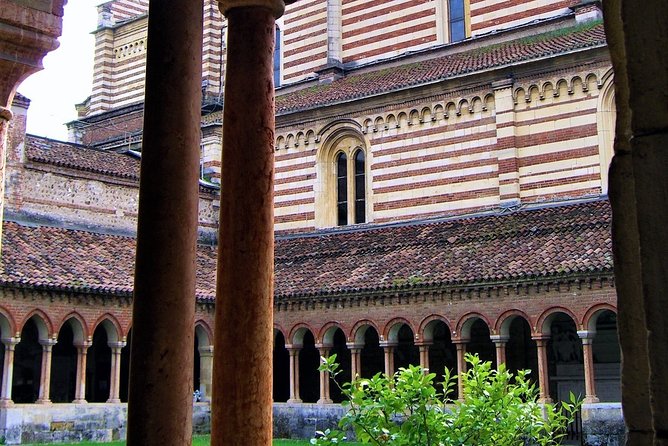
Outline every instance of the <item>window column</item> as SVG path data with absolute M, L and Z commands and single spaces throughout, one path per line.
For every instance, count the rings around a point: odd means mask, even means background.
M 347 346 L 351 353 L 351 380 L 355 379 L 359 376 L 361 376 L 361 352 L 363 348 L 363 345 L 359 345 L 354 343 L 346 343 Z
M 384 353 L 384 367 L 385 373 L 388 377 L 392 377 L 395 371 L 394 368 L 394 351 L 396 344 L 386 341 L 382 342 L 381 340 L 380 345 L 383 349 Z
M 457 364 L 457 368 L 458 376 L 457 374 L 458 390 L 458 399 L 462 402 L 464 399 L 464 382 L 462 376 L 467 371 L 466 366 L 465 356 L 466 352 L 466 344 L 467 340 L 461 339 L 455 340 L 453 339 L 452 341 L 456 348 Z
M 432 344 L 428 343 L 423 343 L 418 345 L 419 351 L 420 362 L 420 366 L 423 370 L 426 375 L 429 371 L 430 367 L 429 360 L 429 349 Z
M 330 395 L 330 377 L 329 373 L 324 371 L 320 371 L 320 397 L 317 402 L 319 404 L 331 404 L 332 402 Z M 327 347 L 321 344 L 315 346 L 318 350 L 321 357 L 327 359 L 329 356 L 330 347 Z
M 39 342 L 42 347 L 42 356 L 41 369 L 40 382 L 39 395 L 36 403 L 41 404 L 51 404 L 50 395 L 51 365 L 52 361 L 52 348 L 57 343 L 57 339 L 46 339 Z
M 593 357 L 592 345 L 596 332 L 584 330 L 576 332 L 582 341 L 583 349 L 584 377 L 585 385 L 585 396 L 584 403 L 595 403 L 599 402 L 599 398 L 596 396 L 595 383 L 595 375 Z
M 549 392 L 549 376 L 548 371 L 547 348 L 547 343 L 549 339 L 549 336 L 543 335 L 532 336 L 532 338 L 536 343 L 537 348 L 538 366 L 539 390 L 539 403 L 552 403 Z
M 201 347 L 198 348 L 200 358 L 200 383 L 201 401 L 210 401 L 211 397 L 213 360 L 213 345 Z
M 301 348 L 301 346 L 286 345 L 289 354 L 290 376 L 290 397 L 287 403 L 301 403 L 302 401 L 300 397 L 299 388 L 299 355 Z
M 506 347 L 509 337 L 501 335 L 490 335 L 490 340 L 495 344 L 496 350 L 496 354 L 497 370 L 500 365 L 506 363 Z
M 110 342 L 108 344 L 112 351 L 110 377 L 110 386 L 108 403 L 120 403 L 120 373 L 121 349 L 126 346 L 126 342 Z
M 73 403 L 83 404 L 87 403 L 85 398 L 86 388 L 86 378 L 87 356 L 88 349 L 93 343 L 89 340 L 75 346 L 77 349 L 77 362 L 76 383 L 75 398 Z
M 0 407 L 6 407 L 13 404 L 12 397 L 12 391 L 13 371 L 15 347 L 20 341 L 20 337 L 14 337 L 1 340 L 5 347 L 5 351 L 3 368 L 2 385 L 0 397 Z

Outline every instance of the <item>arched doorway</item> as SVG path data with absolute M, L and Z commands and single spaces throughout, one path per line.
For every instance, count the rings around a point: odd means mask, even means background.
M 467 352 L 473 354 L 477 354 L 482 361 L 490 361 L 494 369 L 496 366 L 496 348 L 490 337 L 490 331 L 486 322 L 480 318 L 475 318 L 465 323 L 465 329 L 468 328 L 468 336 L 464 336 L 464 338 L 468 338 L 466 349 Z
M 319 357 L 319 353 L 315 345 L 315 340 L 313 335 L 310 330 L 304 330 L 302 334 L 301 345 L 302 346 L 299 352 L 299 393 L 303 402 L 308 403 L 314 403 L 318 401 L 320 394 L 319 366 L 320 362 Z
M 92 340 L 92 344 L 88 351 L 86 378 L 86 400 L 89 402 L 105 402 L 110 398 L 112 353 L 109 343 L 117 341 L 117 334 L 114 326 L 110 321 L 106 320 L 97 326 L 93 334 Z
M 424 342 L 429 346 L 429 371 L 436 374 L 435 381 L 435 386 L 439 391 L 443 391 L 443 387 L 444 373 L 446 368 L 450 371 L 451 376 L 455 376 L 457 372 L 456 346 L 452 342 L 450 330 L 446 323 L 440 320 L 432 320 L 425 328 L 423 335 Z M 453 389 L 454 393 L 448 396 L 453 399 L 458 398 L 456 385 Z
M 522 316 L 516 316 L 511 319 L 507 325 L 508 330 L 507 334 L 508 338 L 505 349 L 506 363 L 507 370 L 515 375 L 520 370 L 530 370 L 529 378 L 533 383 L 538 383 L 538 363 L 536 342 L 532 339 L 531 332 L 531 328 L 528 322 Z
M 367 325 L 360 328 L 356 335 L 356 344 L 362 344 L 363 346 L 360 355 L 361 368 L 360 375 L 361 377 L 368 378 L 373 377 L 375 374 L 384 372 L 384 357 L 383 350 L 380 346 L 379 341 L 379 335 L 374 327 Z M 357 338 L 361 338 L 364 342 L 357 342 Z
M 601 402 L 617 402 L 621 401 L 621 356 L 617 330 L 617 314 L 609 310 L 604 310 L 595 315 L 595 335 L 593 339 L 593 355 L 596 395 Z
M 21 341 L 16 345 L 14 360 L 14 370 L 12 388 L 13 401 L 16 403 L 33 403 L 38 399 L 41 379 L 42 347 L 39 341 L 47 339 L 47 331 L 46 326 L 42 319 L 37 316 L 32 316 L 25 324 L 21 332 Z
M 405 324 L 400 324 L 394 332 L 390 329 L 390 342 L 396 342 L 393 353 L 394 355 L 394 372 L 398 371 L 401 368 L 406 368 L 411 365 L 420 365 L 419 349 L 415 344 L 415 340 L 413 331 L 409 325 Z
M 336 354 L 337 357 L 336 361 L 339 365 L 340 372 L 336 379 L 336 384 L 334 378 L 330 376 L 329 395 L 333 403 L 339 403 L 343 401 L 343 396 L 338 386 L 351 381 L 351 353 L 347 346 L 345 333 L 339 327 L 332 327 L 325 336 L 324 343 L 329 349 L 329 355 Z
M 287 402 L 290 397 L 290 360 L 289 353 L 285 346 L 285 338 L 283 334 L 280 330 L 275 330 L 273 356 L 273 402 Z
M 573 392 L 576 396 L 585 397 L 583 357 L 582 343 L 578 335 L 575 322 L 569 315 L 562 312 L 557 312 L 549 316 L 545 323 L 549 325 L 550 338 L 547 345 L 548 368 L 549 374 L 549 391 L 553 401 L 569 400 L 569 393 Z
M 51 401 L 55 403 L 61 403 L 70 402 L 75 399 L 77 380 L 77 358 L 78 354 L 75 345 L 75 332 L 72 325 L 75 324 L 81 333 L 81 324 L 75 319 L 71 319 L 61 327 L 58 334 L 57 343 L 53 346 L 52 355 L 52 364 L 50 394 Z

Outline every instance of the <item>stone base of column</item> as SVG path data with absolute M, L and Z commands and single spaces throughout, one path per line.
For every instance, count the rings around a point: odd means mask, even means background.
M 87 400 L 83 399 L 76 399 L 71 402 L 74 404 L 88 404 Z
M 599 403 L 600 401 L 598 397 L 594 396 L 586 396 L 583 401 L 584 404 L 590 404 Z
M 110 403 L 121 403 L 121 400 L 119 399 L 109 399 L 105 402 Z
M 322 398 L 317 400 L 317 404 L 333 404 L 333 401 L 331 399 L 327 398 L 323 399 Z
M 289 404 L 299 404 L 303 402 L 301 399 L 290 399 L 286 402 Z
M 554 401 L 550 398 L 539 398 L 538 401 L 539 404 L 552 404 L 553 402 Z
M 0 399 L 0 408 L 5 408 L 14 406 L 14 402 L 10 399 Z
M 52 404 L 51 400 L 49 399 L 38 399 L 35 404 L 48 405 Z

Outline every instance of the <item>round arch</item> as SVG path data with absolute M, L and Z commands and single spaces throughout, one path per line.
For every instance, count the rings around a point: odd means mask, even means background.
M 72 330 L 74 338 L 73 341 L 75 345 L 83 346 L 89 337 L 88 327 L 87 326 L 85 320 L 79 313 L 75 312 L 71 312 L 64 318 L 62 323 L 58 330 L 59 333 L 64 326 L 69 325 Z
M 456 327 L 456 332 L 455 336 L 461 340 L 466 341 L 470 339 L 471 335 L 471 328 L 478 319 L 483 321 L 487 326 L 488 330 L 492 333 L 492 326 L 489 321 L 485 316 L 480 313 L 475 312 L 471 312 L 462 316 L 459 320 Z
M 373 328 L 377 334 L 381 333 L 376 323 L 368 319 L 364 319 L 357 322 L 353 327 L 350 332 L 348 336 L 348 340 L 353 342 L 357 345 L 364 345 L 365 336 L 366 332 L 369 327 Z
M 597 108 L 597 125 L 600 167 L 601 189 L 603 194 L 607 194 L 608 190 L 608 171 L 614 152 L 614 146 L 616 115 L 614 80 L 614 76 L 611 68 L 602 77 L 603 81 L 601 89 L 599 93 Z
M 93 334 L 100 326 L 105 330 L 107 337 L 107 343 L 115 343 L 121 341 L 122 331 L 120 324 L 116 318 L 112 315 L 107 313 L 103 315 L 97 320 L 93 326 Z
M 416 332 L 417 333 L 411 322 L 406 319 L 402 317 L 397 317 L 387 322 L 383 330 L 382 335 L 384 338 L 380 339 L 390 343 L 394 343 L 398 342 L 398 334 L 402 327 L 402 325 L 406 325 L 412 332 L 415 337 Z
M 531 318 L 524 312 L 520 310 L 516 309 L 512 309 L 507 311 L 503 313 L 498 317 L 494 326 L 494 332 L 504 337 L 509 336 L 510 327 L 514 320 L 518 317 L 522 318 L 530 325 L 528 326 L 533 327 Z
M 586 330 L 592 332 L 596 333 L 596 327 L 598 319 L 605 311 L 609 311 L 617 315 L 617 308 L 610 304 L 604 303 L 602 304 L 595 305 L 588 309 L 583 318 L 582 325 Z
M 433 314 L 423 319 L 420 323 L 418 331 L 419 336 L 422 341 L 428 343 L 433 341 L 434 335 L 434 329 L 438 324 L 439 322 L 443 322 L 452 336 L 451 327 L 451 323 L 445 316 Z
M 304 343 L 304 338 L 308 331 L 313 337 L 315 343 L 315 331 L 312 327 L 305 323 L 301 323 L 294 326 L 290 331 L 288 338 L 285 340 L 295 347 L 302 347 Z
M 29 320 L 33 320 L 35 322 L 38 332 L 39 337 L 39 341 L 44 341 L 52 337 L 54 333 L 53 325 L 50 319 L 46 313 L 39 309 L 35 309 L 28 313 L 27 315 L 19 328 L 21 332 Z
M 570 317 L 576 326 L 576 327 L 580 327 L 578 319 L 573 312 L 568 309 L 564 307 L 551 307 L 543 312 L 539 317 L 534 328 L 534 333 L 540 335 L 544 335 L 551 336 L 551 330 L 550 326 L 555 317 L 560 313 L 565 314 Z
M 323 326 L 318 335 L 317 340 L 319 342 L 326 347 L 332 347 L 334 342 L 334 337 L 337 330 L 341 330 L 345 335 L 345 331 L 342 325 L 338 322 L 330 321 Z
M 4 308 L 0 306 L 0 339 L 8 339 L 15 336 L 17 332 L 16 323 L 11 313 Z

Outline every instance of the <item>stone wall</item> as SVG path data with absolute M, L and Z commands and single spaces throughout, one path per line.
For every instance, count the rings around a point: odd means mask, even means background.
M 55 442 L 78 442 L 82 441 L 105 442 L 125 439 L 126 429 L 127 404 L 105 404 L 16 405 L 12 407 L 0 409 L 0 440 L 4 439 L 6 444 L 17 444 Z M 273 434 L 275 438 L 309 439 L 313 437 L 317 431 L 334 428 L 345 411 L 341 405 L 297 404 L 275 403 L 273 407 Z M 587 404 L 582 409 L 583 444 L 587 446 L 615 446 L 623 444 L 624 436 L 624 425 L 620 403 Z M 210 434 L 211 417 L 209 403 L 203 402 L 194 404 L 193 417 L 193 431 L 195 435 Z

